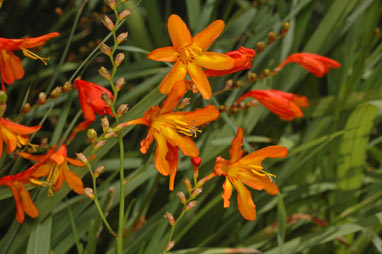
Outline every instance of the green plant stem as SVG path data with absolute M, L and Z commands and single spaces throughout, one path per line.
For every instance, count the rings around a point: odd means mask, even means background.
M 70 206 L 67 201 L 68 200 L 65 200 L 67 207 L 68 212 L 71 225 L 74 237 L 75 237 L 76 246 L 77 250 L 78 253 L 81 254 L 83 253 L 83 247 L 80 242 L 76 227 L 75 221 L 73 217 L 72 210 L 71 212 Z

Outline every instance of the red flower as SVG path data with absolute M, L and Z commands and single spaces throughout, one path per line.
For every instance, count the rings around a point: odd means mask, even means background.
M 21 50 L 25 56 L 36 60 L 37 59 L 42 61 L 46 66 L 48 58 L 43 58 L 32 52 L 27 49 L 30 48 L 34 48 L 44 44 L 48 40 L 59 35 L 59 33 L 50 33 L 42 36 L 36 37 L 27 37 L 23 39 L 14 39 L 0 38 L 0 69 L 2 89 L 5 90 L 4 83 L 10 85 L 16 80 L 21 79 L 24 75 L 24 69 L 21 63 L 20 58 L 15 55 L 13 51 Z
M 247 48 L 246 48 L 242 46 L 239 50 L 227 52 L 226 55 L 234 59 L 234 65 L 231 69 L 225 70 L 218 70 L 206 69 L 204 73 L 208 76 L 221 76 L 226 75 L 251 68 L 253 59 L 255 56 L 255 50 Z
M 94 83 L 89 82 L 82 80 L 75 80 L 73 87 L 74 89 L 78 89 L 78 93 L 81 106 L 84 116 L 86 120 L 80 123 L 73 131 L 69 139 L 70 140 L 74 138 L 75 134 L 89 127 L 89 126 L 96 118 L 96 114 L 103 115 L 108 114 L 114 116 L 111 109 L 102 98 L 102 94 L 106 94 L 113 101 L 113 95 L 110 91 L 105 88 Z
M 275 69 L 278 71 L 282 68 L 287 64 L 292 62 L 297 63 L 308 71 L 312 73 L 317 77 L 321 77 L 328 73 L 329 69 L 332 68 L 337 68 L 341 67 L 341 64 L 334 60 L 317 54 L 309 53 L 296 53 L 291 55 Z
M 277 90 L 270 89 L 268 90 L 253 90 L 246 93 L 240 97 L 237 101 L 238 102 L 242 101 L 244 98 L 251 97 L 257 100 L 269 110 L 274 113 L 278 115 L 281 119 L 289 121 L 295 118 L 302 118 L 303 114 L 300 107 L 309 107 L 309 100 L 304 96 L 302 96 Z

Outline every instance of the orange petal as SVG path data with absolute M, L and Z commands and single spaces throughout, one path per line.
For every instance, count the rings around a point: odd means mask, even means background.
M 178 103 L 179 99 L 183 97 L 186 92 L 186 87 L 184 79 L 175 83 L 172 89 L 162 104 L 160 112 L 160 114 L 166 113 L 174 110 L 174 109 Z
M 142 140 L 140 144 L 141 146 L 140 151 L 144 154 L 146 154 L 153 140 L 153 136 L 150 130 L 150 128 L 145 139 Z
M 125 127 L 138 124 L 141 124 L 149 126 L 150 125 L 146 118 L 142 117 L 141 118 L 135 119 L 124 123 L 124 125 Z
M 7 146 L 7 153 L 9 154 L 13 152 L 16 148 L 17 144 L 17 138 L 15 134 L 8 129 L 3 126 L 0 126 L 0 129 L 2 137 Z
M 242 182 L 236 180 L 232 180 L 234 181 L 232 182 L 236 189 L 238 193 L 237 199 L 238 201 L 238 208 L 242 216 L 246 219 L 252 221 L 256 219 L 256 210 L 254 202 L 253 202 L 251 194 L 249 190 L 244 186 Z
M 171 90 L 174 84 L 178 81 L 180 81 L 184 79 L 187 73 L 186 65 L 179 61 L 178 60 L 171 70 L 162 80 L 159 87 L 159 91 L 163 94 L 168 94 Z
M 82 167 L 86 165 L 85 164 L 79 160 L 70 158 L 68 157 L 64 158 L 71 164 L 78 167 Z
M 19 47 L 28 48 L 33 48 L 39 46 L 43 44 L 48 40 L 52 38 L 60 35 L 59 33 L 55 32 L 47 34 L 38 37 L 34 37 L 26 38 L 24 40 Z
M 37 131 L 42 127 L 40 126 L 25 126 L 11 121 L 3 118 L 0 119 L 0 124 L 4 125 L 6 128 L 10 130 L 14 133 L 22 135 L 27 135 L 33 133 Z
M 192 63 L 188 63 L 190 64 L 187 64 L 187 70 L 191 78 L 194 82 L 196 87 L 197 88 L 204 99 L 208 99 L 211 97 L 212 93 L 210 85 L 208 80 L 202 69 L 197 65 Z
M 241 158 L 243 154 L 243 152 L 241 149 L 243 142 L 243 129 L 240 127 L 239 127 L 236 135 L 233 139 L 231 148 L 229 152 L 230 154 L 230 162 L 235 162 Z
M 219 117 L 220 113 L 216 106 L 210 105 L 200 109 L 196 109 L 195 111 L 188 112 L 184 112 L 185 120 L 191 124 L 192 126 L 196 127 L 215 120 Z
M 161 126 L 160 132 L 160 136 L 162 136 L 163 135 L 172 146 L 176 146 L 180 148 L 184 155 L 191 157 L 195 157 L 199 156 L 199 151 L 192 139 L 187 136 L 183 136 L 178 133 L 177 131 L 172 128 L 170 128 L 167 126 Z
M 22 152 L 17 153 L 24 158 L 29 160 L 38 161 L 42 160 L 45 156 L 43 155 L 33 155 L 28 153 Z
M 174 14 L 173 14 L 169 17 L 168 22 L 168 31 L 173 45 L 175 50 L 178 50 L 179 48 L 187 46 L 192 44 L 192 37 L 189 30 L 184 22 L 178 15 Z
M 277 146 L 269 146 L 261 149 L 249 154 L 244 157 L 240 159 L 240 163 L 244 164 L 248 164 L 259 165 L 266 158 L 284 158 L 288 153 L 288 151 L 286 147 L 275 145 Z
M 262 176 L 254 174 L 250 172 L 242 174 L 241 173 L 241 178 L 240 178 L 243 183 L 256 190 L 266 190 L 269 195 L 276 195 L 278 192 L 278 188 L 276 184 L 267 176 Z
M 229 200 L 232 195 L 232 192 L 233 190 L 231 182 L 229 181 L 227 177 L 223 185 L 224 193 L 223 191 L 222 197 L 224 201 L 224 208 L 226 208 L 230 206 L 230 202 Z
M 13 184 L 9 186 L 13 195 L 16 207 L 16 218 L 19 223 L 22 224 L 24 221 L 25 216 L 23 207 L 20 198 L 21 200 L 20 193 L 21 189 L 19 188 L 22 188 L 22 184 L 19 182 L 13 182 Z
M 1 134 L 0 136 L 0 158 L 1 158 L 3 151 L 3 140 Z
M 73 172 L 69 169 L 67 164 L 66 164 L 63 169 L 63 176 L 64 174 L 65 181 L 70 188 L 75 192 L 78 194 L 83 194 L 84 190 L 83 183 L 81 179 Z
M 197 46 L 198 47 L 203 50 L 204 50 L 210 47 L 210 46 L 220 34 L 223 30 L 225 25 L 223 20 L 216 20 L 192 38 L 193 45 Z
M 159 173 L 165 176 L 169 175 L 170 171 L 170 166 L 166 158 L 166 156 L 168 152 L 168 148 L 166 139 L 160 134 L 156 133 L 153 133 L 155 139 L 157 143 L 157 146 L 155 156 L 155 165 Z
M 174 50 L 174 47 L 162 47 L 164 48 L 159 48 L 154 50 L 148 54 L 147 58 L 155 61 L 159 61 L 174 62 L 177 60 L 178 53 Z
M 169 150 L 166 156 L 166 160 L 168 161 L 170 168 L 170 174 L 169 189 L 171 192 L 174 188 L 174 183 L 176 174 L 178 167 L 178 148 L 168 143 L 167 144 Z
M 39 212 L 32 200 L 30 194 L 27 190 L 26 191 L 22 185 L 21 190 L 20 196 L 21 198 L 21 202 L 24 210 L 30 217 L 35 218 L 38 216 Z
M 34 177 L 38 178 L 47 176 L 49 173 L 53 168 L 55 166 L 53 162 L 49 162 L 44 164 L 43 164 L 37 168 L 37 170 L 33 173 L 33 177 Z
M 16 79 L 21 79 L 24 75 L 24 69 L 21 63 L 21 61 L 13 52 L 9 51 L 9 52 L 3 49 L 0 49 L 0 67 L 1 81 L 9 85 L 13 83 Z
M 195 63 L 199 65 L 204 68 L 214 70 L 225 70 L 233 68 L 234 64 L 234 59 L 224 54 L 212 52 L 203 52 L 199 55 L 195 55 Z

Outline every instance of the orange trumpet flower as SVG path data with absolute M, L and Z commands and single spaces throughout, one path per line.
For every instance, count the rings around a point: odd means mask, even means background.
M 184 22 L 179 16 L 172 14 L 168 20 L 168 30 L 173 46 L 156 49 L 149 54 L 147 58 L 157 61 L 176 62 L 171 70 L 162 81 L 159 88 L 162 94 L 168 94 L 176 82 L 183 80 L 188 73 L 204 99 L 209 99 L 212 93 L 209 82 L 201 67 L 213 70 L 224 70 L 231 69 L 234 64 L 234 60 L 228 56 L 223 54 L 212 52 L 204 52 L 208 48 L 220 34 L 223 30 L 225 25 L 222 20 L 217 20 L 212 23 L 206 28 L 193 37 Z
M 246 48 L 242 46 L 237 50 L 226 53 L 226 55 L 234 59 L 234 64 L 232 68 L 231 69 L 223 70 L 216 70 L 206 69 L 204 73 L 208 76 L 221 76 L 226 75 L 251 68 L 252 66 L 252 62 L 255 56 L 255 50 L 247 48 Z
M 230 150 L 230 159 L 229 161 L 219 156 L 216 160 L 214 168 L 214 173 L 219 176 L 221 175 L 225 176 L 225 182 L 223 185 L 224 192 L 222 196 L 224 203 L 224 208 L 229 207 L 230 203 L 229 200 L 233 192 L 232 184 L 238 192 L 237 201 L 238 199 L 238 209 L 243 217 L 248 220 L 256 220 L 256 209 L 250 191 L 244 186 L 246 185 L 257 190 L 266 190 L 269 195 L 276 195 L 278 192 L 278 188 L 271 178 L 273 175 L 263 170 L 261 163 L 265 158 L 283 158 L 288 154 L 288 150 L 282 146 L 269 146 L 242 157 L 243 153 L 241 149 L 243 138 L 243 129 L 239 127 L 236 135 L 232 141 L 232 146 Z
M 267 108 L 267 109 L 276 114 L 283 120 L 291 121 L 295 118 L 302 118 L 303 114 L 300 107 L 304 108 L 309 106 L 309 101 L 307 97 L 272 89 L 266 90 L 253 90 L 246 93 L 240 97 L 237 101 L 237 103 L 248 97 L 254 98 Z
M 42 127 L 40 126 L 34 126 L 28 127 L 11 121 L 4 118 L 0 118 L 0 158 L 3 151 L 3 140 L 6 144 L 8 154 L 12 153 L 17 147 L 21 147 L 29 143 L 29 139 L 28 135 L 37 131 Z
M 291 63 L 297 63 L 308 71 L 312 73 L 317 77 L 321 77 L 328 73 L 329 69 L 332 68 L 337 68 L 341 67 L 341 64 L 334 60 L 317 54 L 309 53 L 296 53 L 291 55 L 275 69 L 278 71 L 286 65 L 286 64 Z
M 80 167 L 84 166 L 85 164 L 78 160 L 67 157 L 67 149 L 66 145 L 62 145 L 56 152 L 56 147 L 52 147 L 45 155 L 33 155 L 28 153 L 20 152 L 19 154 L 23 157 L 30 160 L 39 161 L 39 165 L 37 167 L 36 172 L 32 175 L 37 178 L 47 176 L 47 181 L 49 184 L 49 190 L 48 194 L 53 196 L 53 191 L 55 192 L 59 190 L 64 182 L 65 181 L 70 188 L 75 192 L 79 194 L 83 194 L 84 189 L 82 181 L 76 174 L 71 171 L 68 166 L 68 162 L 73 165 Z
M 186 91 L 185 81 L 179 81 L 174 86 L 172 90 L 161 106 L 152 106 L 143 117 L 122 124 L 126 126 L 138 124 L 143 124 L 149 127 L 147 137 L 141 141 L 141 146 L 140 151 L 145 154 L 154 138 L 157 143 L 155 158 L 155 164 L 158 171 L 165 176 L 170 175 L 169 189 L 173 191 L 175 177 L 178 166 L 178 148 L 182 151 L 184 155 L 191 157 L 195 157 L 199 156 L 199 151 L 191 137 L 195 137 L 202 131 L 195 127 L 213 121 L 218 118 L 219 112 L 217 108 L 211 105 L 189 112 L 173 112 L 180 98 L 182 98 Z
M 27 37 L 23 39 L 14 39 L 0 38 L 0 69 L 2 89 L 5 90 L 4 83 L 10 85 L 16 80 L 23 78 L 24 74 L 24 69 L 21 63 L 20 58 L 15 55 L 13 51 L 21 50 L 25 56 L 35 60 L 37 59 L 42 61 L 46 66 L 48 58 L 44 58 L 39 56 L 28 49 L 29 48 L 34 48 L 44 44 L 48 40 L 54 37 L 59 36 L 59 33 L 56 32 L 37 37 Z

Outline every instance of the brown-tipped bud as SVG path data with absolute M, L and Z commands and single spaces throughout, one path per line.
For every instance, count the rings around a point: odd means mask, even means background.
M 246 104 L 243 100 L 241 103 L 240 101 L 239 107 L 242 111 L 243 110 L 247 108 Z
M 122 77 L 120 78 L 116 81 L 115 88 L 118 92 L 123 88 L 126 83 L 125 79 Z
M 94 171 L 94 174 L 97 179 L 105 170 L 104 166 L 103 165 L 99 165 Z
M 266 46 L 264 42 L 260 41 L 258 43 L 257 41 L 256 48 L 257 46 L 257 51 L 258 53 L 262 52 L 265 48 Z
M 30 103 L 25 103 L 22 107 L 21 112 L 25 114 L 29 113 L 31 111 L 31 107 Z
M 42 138 L 41 137 L 40 144 L 40 148 L 47 147 L 49 139 L 46 137 Z
M 108 118 L 106 116 L 102 118 L 101 119 L 101 124 L 103 131 L 103 132 L 107 132 L 109 130 L 109 126 L 110 126 Z
M 201 192 L 202 194 L 202 188 L 198 188 L 196 189 L 192 192 L 191 197 L 193 199 L 197 197 Z
M 249 73 L 248 71 L 247 76 L 248 81 L 257 81 L 258 77 L 256 73 L 250 72 Z
M 94 198 L 94 194 L 93 189 L 87 187 L 85 188 L 84 189 L 84 195 L 89 198 L 93 200 Z
M 0 103 L 6 103 L 7 99 L 7 95 L 4 91 L 0 91 Z
M 187 97 L 183 99 L 179 102 L 179 103 L 177 107 L 178 110 L 181 110 L 190 104 L 190 102 L 191 98 Z
M 112 20 L 111 20 L 106 14 L 102 20 L 102 22 L 108 30 L 112 31 L 114 28 L 114 24 Z
M 109 95 L 107 93 L 103 93 L 101 94 L 101 98 L 107 105 L 111 106 L 113 102 Z
M 121 104 L 118 108 L 116 113 L 118 113 L 116 114 L 120 117 L 127 113 L 129 109 L 129 106 L 126 104 Z
M 95 143 L 97 141 L 98 137 L 97 132 L 96 133 L 95 129 L 88 129 L 87 134 L 87 136 L 92 143 Z
M 37 104 L 42 105 L 46 103 L 46 97 L 47 97 L 45 93 L 44 92 L 40 92 L 38 96 L 38 99 Z
M 277 38 L 277 34 L 274 32 L 269 32 L 268 35 L 268 44 L 272 44 Z
M 116 9 L 117 5 L 116 1 L 114 0 L 105 0 L 105 2 L 112 10 Z
M 98 70 L 99 74 L 104 78 L 108 80 L 112 79 L 111 78 L 110 72 L 104 67 L 102 65 Z
M 101 51 L 103 53 L 108 56 L 109 56 L 113 53 L 112 52 L 109 46 L 104 43 L 102 43 L 99 48 Z
M 119 67 L 123 61 L 125 57 L 125 54 L 123 53 L 118 53 L 116 56 L 114 61 L 116 66 Z
M 172 249 L 175 244 L 175 241 L 173 240 L 171 241 L 170 241 L 166 249 L 168 251 Z
M 66 93 L 72 90 L 72 86 L 70 82 L 65 82 L 65 83 L 62 88 L 63 92 Z
M 190 202 L 186 205 L 186 206 L 185 210 L 188 211 L 197 205 L 197 201 L 195 200 Z
M 231 112 L 236 113 L 240 110 L 239 109 L 237 106 L 232 106 L 231 111 Z
M 104 137 L 107 139 L 113 137 L 118 137 L 118 133 L 113 130 L 115 129 L 110 129 L 105 133 Z
M 175 224 L 175 220 L 172 214 L 168 212 L 166 212 L 164 216 L 168 221 L 171 226 L 173 226 Z
M 118 16 L 119 19 L 122 20 L 126 19 L 131 13 L 131 11 L 129 10 L 125 10 L 121 12 Z
M 192 189 L 192 185 L 189 179 L 187 177 L 183 179 L 184 184 L 188 192 L 190 192 Z
M 225 112 L 226 110 L 226 106 L 224 105 L 220 105 L 219 108 L 220 113 L 221 112 Z
M 240 80 L 238 80 L 236 81 L 234 86 L 236 87 L 234 88 L 238 88 L 242 86 L 242 81 Z
M 187 199 L 184 193 L 182 192 L 178 192 L 177 195 L 182 204 L 186 204 L 187 203 Z
M 123 123 L 118 124 L 113 128 L 113 132 L 118 132 L 127 126 L 126 125 L 127 122 L 125 122 Z
M 285 22 L 283 25 L 283 26 L 280 32 L 280 36 L 283 36 L 284 35 L 289 31 L 290 25 L 288 22 Z
M 85 164 L 89 163 L 88 162 L 88 158 L 82 153 L 76 153 L 77 159 L 78 159 Z
M 95 150 L 97 151 L 98 150 L 103 146 L 105 145 L 106 141 L 107 140 L 101 140 L 97 142 L 95 146 Z
M 263 71 L 263 75 L 267 77 L 271 75 L 271 73 L 270 69 L 267 68 Z
M 225 89 L 232 89 L 234 83 L 232 79 L 230 79 L 226 81 L 225 84 Z
M 117 43 L 120 44 L 125 41 L 128 37 L 128 32 L 126 32 L 119 34 L 117 37 Z
M 50 95 L 52 98 L 56 98 L 59 97 L 62 91 L 62 88 L 59 86 L 57 87 L 51 91 Z

